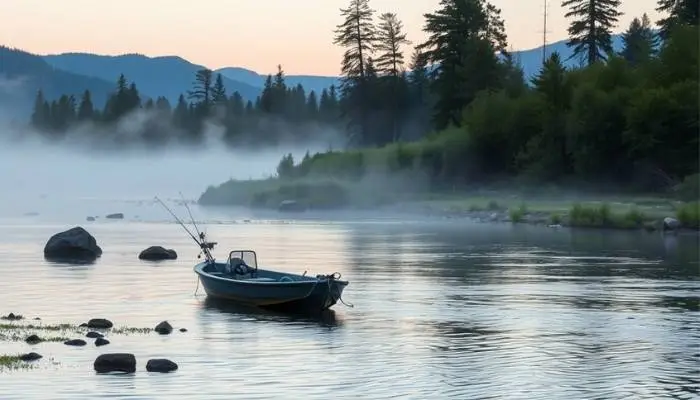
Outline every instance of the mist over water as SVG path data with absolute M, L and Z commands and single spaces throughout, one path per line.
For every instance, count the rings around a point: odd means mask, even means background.
M 39 213 L 48 208 L 56 209 L 81 207 L 80 203 L 87 200 L 110 201 L 148 200 L 156 196 L 164 198 L 179 198 L 181 193 L 188 199 L 196 200 L 209 185 L 217 185 L 230 179 L 258 179 L 275 175 L 277 166 L 283 155 L 290 153 L 297 159 L 301 159 L 307 151 L 313 153 L 327 150 L 330 142 L 322 140 L 306 143 L 282 144 L 262 148 L 238 147 L 232 148 L 225 145 L 219 132 L 214 128 L 205 131 L 205 142 L 197 147 L 174 142 L 158 148 L 148 148 L 145 144 L 129 142 L 125 147 L 94 139 L 95 135 L 90 139 L 86 136 L 87 127 L 83 127 L 68 133 L 65 140 L 58 142 L 47 141 L 38 133 L 6 124 L 0 125 L 0 185 L 3 193 L 0 197 L 0 216 L 20 215 L 26 213 Z

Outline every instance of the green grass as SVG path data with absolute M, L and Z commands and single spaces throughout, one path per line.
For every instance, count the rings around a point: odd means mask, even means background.
M 700 229 L 700 201 L 695 201 L 680 205 L 676 210 L 676 217 L 679 221 L 683 227 L 694 229 Z
M 79 333 L 83 334 L 91 329 L 72 324 L 53 324 L 55 325 L 45 324 L 4 323 L 0 325 L 0 341 L 24 341 L 30 334 L 37 334 L 43 341 L 52 342 L 62 342 L 68 340 L 68 335 L 72 333 Z M 125 327 L 116 327 L 109 330 L 113 334 L 125 335 L 134 334 L 145 334 L 154 330 L 151 328 Z M 45 335 L 38 335 L 41 331 Z

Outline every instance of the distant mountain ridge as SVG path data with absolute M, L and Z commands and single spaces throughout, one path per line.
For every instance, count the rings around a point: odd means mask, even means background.
M 44 60 L 56 68 L 82 75 L 113 81 L 122 73 L 131 81 L 135 81 L 140 90 L 152 96 L 163 95 L 172 101 L 189 88 L 193 80 L 195 72 L 205 67 L 176 56 L 161 56 L 153 57 L 137 54 L 127 54 L 115 56 L 86 53 L 63 53 L 42 56 Z M 254 100 L 261 92 L 267 75 L 241 67 L 225 67 L 213 71 L 224 76 L 224 83 L 229 92 L 238 91 L 246 100 Z M 312 89 L 318 93 L 332 85 L 339 86 L 340 76 L 293 75 L 285 75 L 288 86 L 302 85 L 308 94 Z M 527 79 L 539 72 L 542 61 L 542 47 L 512 52 L 521 65 Z M 566 39 L 548 45 L 546 49 L 547 56 L 555 51 L 559 52 L 569 68 L 579 65 L 579 60 L 569 59 L 573 52 L 566 44 Z M 613 38 L 613 48 L 617 51 L 622 49 L 622 34 L 615 34 Z
M 37 90 L 42 89 L 47 100 L 54 100 L 63 94 L 74 95 L 77 99 L 87 89 L 91 91 L 94 104 L 102 109 L 109 94 L 114 90 L 118 76 L 123 73 L 129 82 L 134 81 L 144 98 L 162 96 L 174 103 L 180 95 L 191 89 L 196 71 L 205 67 L 176 56 L 166 56 L 150 57 L 138 54 L 128 54 L 112 56 L 73 52 L 40 56 L 23 51 L 0 46 L 0 104 L 6 114 L 10 109 L 21 115 L 29 115 Z M 214 71 L 222 74 L 225 85 L 229 93 L 238 91 L 244 99 L 254 101 L 262 91 L 266 75 L 240 67 L 227 67 Z M 312 89 L 319 94 L 323 89 L 340 83 L 340 76 L 286 75 L 288 86 L 302 85 L 308 94 Z M 528 80 L 539 71 L 542 61 L 542 47 L 513 52 L 514 58 L 522 66 L 525 76 Z M 557 50 L 568 67 L 578 66 L 580 61 L 570 58 L 572 51 L 566 44 L 566 39 L 547 45 L 547 56 Z M 617 51 L 622 50 L 622 36 L 616 33 L 613 37 L 613 48 Z M 19 86 L 13 83 L 22 82 Z

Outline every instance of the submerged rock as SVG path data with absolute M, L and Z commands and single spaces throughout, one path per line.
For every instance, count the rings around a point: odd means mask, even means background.
M 98 332 L 91 331 L 86 334 L 86 337 L 91 338 L 103 338 L 104 336 L 104 335 Z
M 166 359 L 151 359 L 147 361 L 146 370 L 149 372 L 157 372 L 166 373 L 174 371 L 178 369 L 178 365 L 174 362 L 170 360 Z
M 95 221 L 95 217 L 89 216 L 85 219 L 90 222 Z
M 15 314 L 11 312 L 8 315 L 0 317 L 0 319 L 5 320 L 14 321 L 23 319 L 23 316 L 18 314 Z
M 90 319 L 86 325 L 86 327 L 90 328 L 99 329 L 107 329 L 113 327 L 113 323 L 110 320 L 101 318 L 93 318 L 95 319 Z
M 34 361 L 42 358 L 43 356 L 35 352 L 31 352 L 29 353 L 23 354 L 19 356 L 19 359 L 23 361 Z
M 38 335 L 34 334 L 28 336 L 25 340 L 26 343 L 33 345 L 33 344 L 37 344 L 43 341 Z
M 142 251 L 139 255 L 138 258 L 142 260 L 154 261 L 167 260 L 173 260 L 177 259 L 177 254 L 175 250 L 171 249 L 167 249 L 161 246 L 152 246 Z
M 110 344 L 110 341 L 101 337 L 100 337 L 95 340 L 94 344 L 98 347 Z
M 102 255 L 102 249 L 98 246 L 95 238 L 83 228 L 78 226 L 56 234 L 51 237 L 46 244 L 44 250 L 44 256 L 48 259 L 93 260 Z
M 153 329 L 160 334 L 169 334 L 172 332 L 173 328 L 167 321 L 162 321 Z
M 65 345 L 72 346 L 84 346 L 88 343 L 87 342 L 81 339 L 71 339 L 73 340 L 68 340 L 64 342 Z
M 134 355 L 129 353 L 106 353 L 108 354 L 103 354 L 97 357 L 93 364 L 94 370 L 98 373 L 120 372 L 129 373 L 134 373 L 136 370 L 136 360 Z
M 122 219 L 124 218 L 124 214 L 122 213 L 113 213 L 105 216 L 105 218 L 110 219 Z

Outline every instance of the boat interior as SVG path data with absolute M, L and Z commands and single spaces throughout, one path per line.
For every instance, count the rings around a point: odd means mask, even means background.
M 302 282 L 315 281 L 317 278 L 304 275 L 286 273 L 267 270 L 258 268 L 257 256 L 254 250 L 235 250 L 230 252 L 226 262 L 216 262 L 208 264 L 202 268 L 203 272 L 211 275 L 229 279 L 251 282 Z

